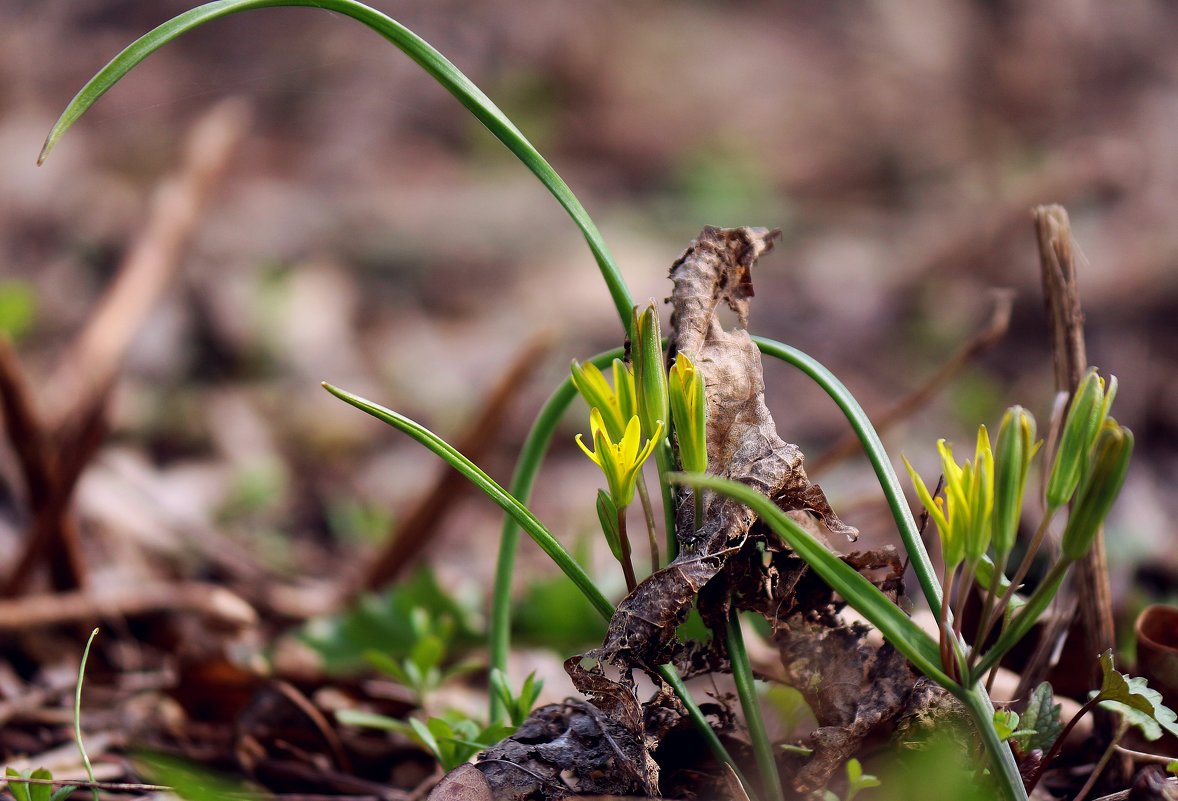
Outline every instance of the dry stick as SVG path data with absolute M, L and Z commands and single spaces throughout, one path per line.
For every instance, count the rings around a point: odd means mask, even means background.
M 878 416 L 872 418 L 877 431 L 882 434 L 891 427 L 912 415 L 927 403 L 971 362 L 1002 339 L 1009 329 L 1015 291 L 1008 289 L 995 289 L 992 311 L 986 325 L 965 343 L 924 383 Z M 807 468 L 808 474 L 813 475 L 859 452 L 862 446 L 859 439 L 852 433 L 838 440 L 829 450 L 816 458 Z
M 25 592 L 38 564 L 48 560 L 56 589 L 71 589 L 85 585 L 85 570 L 76 523 L 68 514 L 75 483 L 105 437 L 105 403 L 124 356 L 142 322 L 177 269 L 180 256 L 246 128 L 247 114 L 240 102 L 227 101 L 214 108 L 194 128 L 186 143 L 181 171 L 163 183 L 151 203 L 147 223 L 120 266 L 117 276 L 47 384 L 50 412 L 42 423 L 34 413 L 27 387 L 17 408 L 9 403 L 15 388 L 10 379 L 19 365 L 10 347 L 0 347 L 0 386 L 9 433 L 25 473 L 33 519 L 22 552 L 0 591 L 1 596 L 12 597 Z
M 185 143 L 180 172 L 162 181 L 150 201 L 147 223 L 132 244 L 116 276 L 49 381 L 48 395 L 52 402 L 50 420 L 54 427 L 68 424 L 71 419 L 87 416 L 92 408 L 103 403 L 139 328 L 177 272 L 184 252 L 211 197 L 248 127 L 249 109 L 239 100 L 227 100 L 216 106 L 195 125 Z
M 436 482 L 396 528 L 396 533 L 377 556 L 357 587 L 353 588 L 350 597 L 354 597 L 364 591 L 376 591 L 394 580 L 415 560 L 449 512 L 458 506 L 455 501 L 475 488 L 460 474 L 447 466 L 438 476 Z M 487 400 L 481 404 L 479 417 L 456 441 L 455 449 L 479 464 L 495 444 L 506 417 L 521 388 L 539 364 L 551 346 L 551 335 L 541 334 L 530 341 L 517 355 L 504 375 L 492 390 Z
M 86 573 L 76 529 L 71 525 L 63 525 L 59 483 L 56 477 L 57 455 L 65 449 L 55 447 L 35 407 L 31 387 L 18 357 L 8 338 L 0 335 L 0 405 L 3 409 L 6 434 L 16 454 L 25 484 L 30 516 L 25 548 L 4 586 L 0 587 L 0 597 L 20 593 L 30 580 L 36 562 L 56 546 L 60 556 L 51 563 L 54 588 L 69 589 L 84 586 Z
M 26 596 L 18 599 L 0 601 L 0 632 L 24 631 L 65 623 L 88 622 L 107 617 L 133 617 L 163 611 L 186 611 L 198 614 L 214 622 L 236 628 L 247 628 L 257 623 L 257 616 L 252 607 L 237 595 L 219 586 L 197 582 L 159 582 L 115 587 L 97 590 Z
M 1067 213 L 1060 205 L 1038 206 L 1032 213 L 1038 240 L 1045 305 L 1050 326 L 1056 390 L 1074 393 L 1088 367 L 1083 328 L 1084 317 L 1081 308 L 1070 225 Z M 1095 680 L 1098 673 L 1095 656 L 1115 646 L 1115 631 L 1103 532 L 1097 534 L 1089 553 L 1077 563 L 1076 581 L 1085 589 L 1077 598 L 1081 614 L 1079 623 L 1084 639 L 1084 651 L 1092 656 L 1089 679 Z M 1020 688 L 1034 686 L 1048 670 L 1048 657 L 1055 648 L 1056 636 L 1040 639 L 1041 646 L 1023 672 Z M 1111 714 L 1098 709 L 1094 713 L 1094 731 L 1100 747 L 1106 746 L 1113 738 L 1115 723 Z M 1064 636 L 1077 608 L 1074 593 L 1069 604 L 1061 607 L 1059 639 Z M 1123 765 L 1114 766 L 1114 773 L 1124 774 Z

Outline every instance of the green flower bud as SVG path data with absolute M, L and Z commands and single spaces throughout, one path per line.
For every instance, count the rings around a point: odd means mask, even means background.
M 592 362 L 583 366 L 574 359 L 571 366 L 571 375 L 574 386 L 590 408 L 599 410 L 605 426 L 612 440 L 619 441 L 624 435 L 626 424 L 635 413 L 634 386 L 633 374 L 623 361 L 615 359 L 613 365 L 613 385 L 612 389 L 603 374 Z
M 705 390 L 703 377 L 684 353 L 680 352 L 669 374 L 668 383 L 670 405 L 679 447 L 680 462 L 684 470 L 690 472 L 705 472 L 708 464 L 706 444 L 706 411 Z
M 985 425 L 979 427 L 973 465 L 967 464 L 965 469 L 969 488 L 969 521 L 964 543 L 966 558 L 970 564 L 976 564 L 986 552 L 990 543 L 994 493 L 994 457 Z
M 1065 420 L 1046 489 L 1046 503 L 1049 510 L 1060 508 L 1070 501 L 1087 468 L 1093 443 L 1101 427 L 1101 416 L 1105 409 L 1104 383 L 1094 368 L 1089 370 L 1076 392 Z
M 1100 430 L 1096 444 L 1091 469 L 1078 493 L 1062 537 L 1061 548 L 1063 558 L 1070 561 L 1079 560 L 1087 553 L 1124 483 L 1134 443 L 1132 432 L 1110 419 Z
M 620 541 L 618 510 L 607 491 L 598 489 L 596 509 L 602 530 L 611 551 L 615 558 L 620 562 L 623 558 Z
M 1001 422 L 997 440 L 997 452 L 995 456 L 995 488 L 993 518 L 993 544 L 996 553 L 999 557 L 1010 554 L 1015 543 L 1030 465 L 1039 444 L 1035 442 L 1036 424 L 1033 416 L 1019 405 L 1007 410 Z
M 634 368 L 637 412 L 644 436 L 653 438 L 656 428 L 669 419 L 669 407 L 666 370 L 664 364 L 661 337 L 657 312 L 653 300 L 641 314 L 635 306 L 632 324 L 632 361 Z

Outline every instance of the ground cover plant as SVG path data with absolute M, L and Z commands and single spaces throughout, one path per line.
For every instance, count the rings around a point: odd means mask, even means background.
M 410 418 L 339 387 L 324 385 L 333 395 L 403 432 L 444 460 L 506 512 L 488 630 L 487 716 L 449 713 L 399 717 L 343 708 L 335 716 L 344 725 L 391 731 L 428 751 L 449 774 L 434 792 L 442 799 L 467 791 L 491 798 L 587 795 L 794 797 L 854 798 L 860 794 L 898 792 L 902 779 L 866 775 L 860 760 L 879 731 L 896 732 L 889 753 L 898 770 L 924 771 L 905 749 L 927 755 L 955 740 L 947 786 L 986 797 L 1027 798 L 1084 714 L 1102 706 L 1122 720 L 1098 765 L 1104 768 L 1129 723 L 1151 739 L 1178 732 L 1173 714 L 1143 680 L 1118 673 L 1111 653 L 1099 658 L 1103 679 L 1079 712 L 1062 725 L 1049 685 L 1039 684 L 1021 711 L 995 709 L 988 692 L 1001 660 L 1038 626 L 1072 566 L 1087 561 L 1126 475 L 1135 438 L 1111 416 L 1118 382 L 1089 369 L 1056 406 L 1043 445 L 1033 415 L 1016 405 L 1001 418 L 993 446 L 986 426 L 979 428 L 972 459 L 959 464 L 947 442 L 938 442 L 943 477 L 933 488 L 909 465 L 909 474 L 924 511 L 918 524 L 876 431 L 846 386 L 817 361 L 791 346 L 751 335 L 753 268 L 777 235 L 764 228 L 706 228 L 671 267 L 670 324 L 664 338 L 656 304 L 635 305 L 592 219 L 557 174 L 495 105 L 427 43 L 385 15 L 351 1 L 221 0 L 184 13 L 127 48 L 82 89 L 49 135 L 41 158 L 101 95 L 143 59 L 186 31 L 234 12 L 281 5 L 314 5 L 355 18 L 391 41 L 451 92 L 545 184 L 583 233 L 619 314 L 621 348 L 577 362 L 535 421 L 510 486 L 503 488 L 462 452 Z M 764 401 L 763 357 L 784 361 L 818 384 L 845 415 L 871 461 L 904 551 L 884 548 L 839 555 L 841 543 L 856 536 L 806 474 L 800 449 L 782 439 Z M 565 668 L 586 699 L 532 709 L 541 688 L 533 677 L 510 677 L 511 585 L 520 529 L 550 557 L 608 626 L 601 646 L 569 657 Z M 626 595 L 617 605 L 528 507 L 528 495 L 562 414 L 579 394 L 589 412 L 577 444 L 601 472 L 605 488 L 586 495 L 625 583 Z M 398 654 L 360 647 L 361 658 L 410 691 L 413 706 L 429 712 L 431 696 L 457 673 L 445 656 L 458 622 L 410 603 Z M 777 650 L 786 683 L 798 690 L 818 727 L 800 742 L 775 742 L 767 729 L 745 634 L 760 625 Z M 907 565 L 936 621 L 934 636 L 910 619 L 902 585 Z M 711 675 L 728 676 L 736 697 L 702 704 L 686 680 Z M 1041 495 L 1043 514 L 1015 563 L 1019 526 Z M 921 536 L 927 523 L 940 535 L 941 578 Z M 709 634 L 700 640 L 679 635 L 693 612 Z M 1023 582 L 1043 557 L 1049 565 L 1032 589 Z M 1060 531 L 1058 553 L 1043 547 L 1055 523 Z M 711 754 L 703 769 L 676 752 Z M 968 603 L 980 597 L 980 616 L 966 626 Z M 847 606 L 872 625 L 845 622 Z M 723 306 L 736 315 L 735 327 L 720 322 Z M 1099 779 L 1099 768 L 1086 777 L 1082 795 Z M 1034 481 L 1037 455 L 1044 478 Z

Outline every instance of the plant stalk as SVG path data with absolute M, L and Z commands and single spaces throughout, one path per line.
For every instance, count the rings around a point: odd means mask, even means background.
M 743 637 L 738 611 L 732 606 L 727 624 L 727 645 L 732 674 L 745 719 L 764 790 L 772 801 L 784 801 L 784 794 L 772 744 L 769 738 L 761 712 L 750 661 Z
M 632 559 L 632 551 L 627 530 L 626 507 L 622 507 L 617 510 L 617 520 L 621 558 L 621 565 L 627 588 L 627 594 L 633 593 L 637 586 L 637 582 Z
M 651 573 L 657 572 L 661 565 L 657 534 L 650 497 L 644 476 L 640 475 L 637 482 L 637 488 L 640 499 L 648 537 L 651 565 Z
M 988 694 L 979 686 L 975 685 L 971 689 L 955 693 L 968 709 L 978 729 L 984 746 L 990 757 L 994 776 L 1006 801 L 1028 801 L 1028 792 L 1025 786 L 1013 753 L 1009 745 L 1000 739 L 993 723 L 994 708 Z

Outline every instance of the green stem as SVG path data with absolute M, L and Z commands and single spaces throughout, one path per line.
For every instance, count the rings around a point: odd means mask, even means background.
M 991 575 L 977 629 L 973 641 L 973 645 L 969 660 L 972 668 L 985 645 L 983 636 L 987 636 L 993 625 L 991 621 L 995 611 L 999 588 L 1004 575 L 1009 555 L 1008 551 L 999 555 L 991 570 Z
M 1042 543 L 1054 514 L 1053 510 L 1046 514 L 1034 534 L 1026 552 L 1000 601 L 998 603 L 985 628 L 980 630 L 978 637 L 975 641 L 977 648 L 981 649 L 996 623 L 1003 615 L 1015 593 L 1025 578 Z M 994 576 L 1000 579 L 1000 574 L 995 572 Z
M 727 645 L 733 678 L 745 718 L 764 789 L 773 801 L 785 801 L 773 747 L 762 718 L 751 665 L 743 637 L 738 611 L 733 606 L 730 610 L 727 626 Z
M 658 542 L 651 501 L 644 476 L 640 474 L 637 483 L 637 488 L 641 503 L 649 543 L 651 566 L 651 573 L 657 572 L 661 566 Z
M 80 663 L 75 693 L 73 724 L 75 740 L 78 749 L 88 778 L 92 785 L 95 781 L 95 775 L 83 741 L 80 722 L 82 689 L 86 666 L 92 643 L 99 632 L 97 627 L 92 632 L 85 646 Z M 91 787 L 94 801 L 99 801 L 98 789 Z
M 490 666 L 501 670 L 506 677 L 511 638 L 511 591 L 521 527 L 509 513 L 505 517 L 501 532 L 488 628 Z M 544 404 L 524 442 L 510 484 L 510 494 L 525 506 L 529 500 L 535 481 L 556 429 L 568 407 L 578 395 L 570 377 L 565 379 Z M 592 357 L 587 361 L 600 368 L 605 368 L 624 354 L 624 348 L 616 348 Z M 502 722 L 506 714 L 506 709 L 492 693 L 491 698 L 490 719 L 492 723 Z
M 981 687 L 975 686 L 971 689 L 963 692 L 959 686 L 956 694 L 969 711 L 979 731 L 983 744 L 991 759 L 994 774 L 1001 789 L 1002 797 L 1008 801 L 1028 801 L 1028 793 L 1026 789 L 1016 761 L 1008 743 L 1003 742 L 995 729 L 993 720 L 994 708 L 989 697 Z
M 676 519 L 673 491 L 665 476 L 671 471 L 671 454 L 669 440 L 664 437 L 655 449 L 654 454 L 663 503 L 667 558 L 667 565 L 678 556 L 678 543 L 675 530 Z
M 976 667 L 971 673 L 971 681 L 977 681 L 985 671 L 998 664 L 1002 657 L 1030 631 L 1055 596 L 1072 562 L 1068 560 L 1062 559 L 1055 564 L 1027 602 L 1004 628 L 995 643 L 981 658 Z
M 864 411 L 847 388 L 823 365 L 800 350 L 773 340 L 754 336 L 752 340 L 764 354 L 780 359 L 799 369 L 817 383 L 841 409 L 858 437 L 880 483 L 919 584 L 934 616 L 939 616 L 941 605 L 941 590 L 934 568 L 926 550 L 896 474 L 880 438 Z
M 627 588 L 627 593 L 633 593 L 637 586 L 637 582 L 632 559 L 632 551 L 627 530 L 626 507 L 622 507 L 617 510 L 617 521 L 621 559 L 621 565 Z
M 657 666 L 656 671 L 671 687 L 685 708 L 698 733 L 703 737 L 709 750 L 718 761 L 728 765 L 744 787 L 751 786 L 748 781 L 721 741 L 700 708 L 695 702 L 684 682 L 672 664 Z

